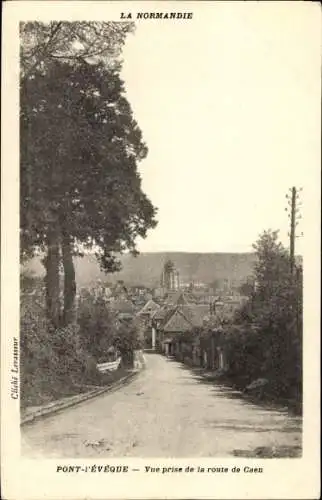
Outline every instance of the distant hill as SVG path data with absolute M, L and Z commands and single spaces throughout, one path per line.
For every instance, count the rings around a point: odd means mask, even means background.
M 106 275 L 100 270 L 94 255 L 87 255 L 82 258 L 75 258 L 76 277 L 78 286 L 85 286 L 96 283 L 98 279 L 113 282 L 123 280 L 128 285 L 158 286 L 164 262 L 169 258 L 173 261 L 180 274 L 180 280 L 185 282 L 198 281 L 205 283 L 210 283 L 215 280 L 228 280 L 242 283 L 251 274 L 255 260 L 255 254 L 251 253 L 205 253 L 162 252 L 158 253 L 142 253 L 136 258 L 125 254 L 121 258 L 123 268 L 120 272 Z M 44 275 L 44 269 L 39 258 L 33 258 L 26 267 L 37 275 Z

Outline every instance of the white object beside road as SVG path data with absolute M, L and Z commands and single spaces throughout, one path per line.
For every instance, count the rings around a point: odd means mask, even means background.
M 97 364 L 97 369 L 102 373 L 104 373 L 108 371 L 115 371 L 118 369 L 121 362 L 121 357 L 120 357 L 115 360 L 116 361 Z

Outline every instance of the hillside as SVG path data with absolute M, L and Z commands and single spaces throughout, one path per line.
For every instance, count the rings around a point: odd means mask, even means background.
M 174 252 L 162 253 L 143 253 L 135 258 L 129 255 L 125 255 L 121 257 L 123 268 L 121 272 L 107 275 L 101 272 L 94 256 L 88 255 L 82 258 L 75 258 L 76 277 L 78 286 L 85 286 L 96 283 L 98 279 L 106 281 L 114 282 L 118 280 L 123 280 L 128 285 L 135 285 L 158 286 L 159 283 L 163 265 L 166 259 L 171 259 L 174 263 L 180 274 L 180 279 L 185 282 L 198 281 L 209 283 L 215 280 L 226 280 L 242 282 L 252 273 L 252 267 L 255 260 L 255 255 L 251 253 L 194 253 Z M 39 259 L 34 258 L 30 261 L 27 267 L 38 275 L 44 275 L 44 269 Z

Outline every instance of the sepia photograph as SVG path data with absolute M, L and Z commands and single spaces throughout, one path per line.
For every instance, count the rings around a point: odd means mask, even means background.
M 233 459 L 244 477 L 265 475 L 265 464 L 303 459 L 303 416 L 306 406 L 303 373 L 305 346 L 305 268 L 312 230 L 307 226 L 318 218 L 319 197 L 318 124 L 320 29 L 314 12 L 275 2 L 200 2 L 198 9 L 194 2 L 101 2 L 114 5 L 113 16 L 88 16 L 64 17 L 57 7 L 55 16 L 39 16 L 32 12 L 18 21 L 19 55 L 19 229 L 19 331 L 9 334 L 10 398 L 19 413 L 20 454 L 23 459 L 54 460 L 57 479 L 89 470 L 85 460 L 103 461 L 109 472 L 128 472 L 113 459 L 145 459 L 134 472 L 169 474 L 192 472 L 218 475 L 230 472 L 224 459 Z M 179 460 L 212 459 L 213 465 L 183 470 Z

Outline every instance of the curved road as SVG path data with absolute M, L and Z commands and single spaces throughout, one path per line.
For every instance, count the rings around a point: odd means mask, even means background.
M 115 392 L 108 393 L 22 428 L 22 453 L 31 456 L 76 458 L 89 457 L 120 457 L 125 456 L 148 457 L 223 457 L 232 456 L 238 450 L 251 452 L 258 447 L 301 447 L 301 418 L 290 417 L 286 412 L 263 408 L 244 402 L 238 395 L 218 385 L 207 384 L 183 365 L 156 354 L 145 354 L 147 367 L 137 378 Z

